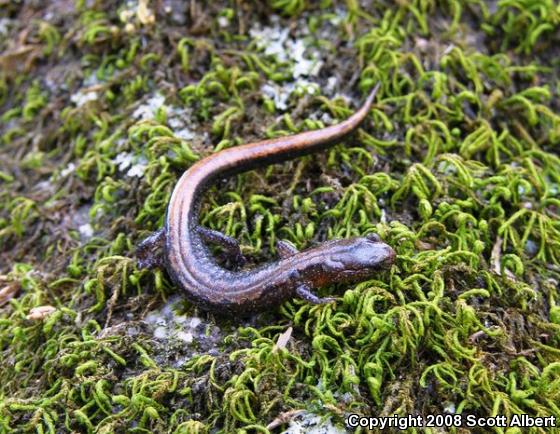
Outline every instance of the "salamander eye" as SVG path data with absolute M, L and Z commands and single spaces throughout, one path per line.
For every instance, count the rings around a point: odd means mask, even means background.
M 381 239 L 379 235 L 375 233 L 370 233 L 366 235 L 366 238 L 371 241 L 376 242 L 381 242 Z

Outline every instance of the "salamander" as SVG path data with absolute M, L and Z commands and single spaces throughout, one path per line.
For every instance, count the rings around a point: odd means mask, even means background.
M 299 297 L 316 304 L 332 302 L 334 298 L 320 298 L 312 290 L 331 284 L 364 280 L 391 266 L 395 258 L 395 251 L 375 234 L 327 241 L 317 246 L 300 252 L 288 241 L 278 241 L 279 259 L 252 269 L 242 269 L 245 260 L 235 239 L 213 230 L 200 226 L 198 221 L 201 195 L 215 179 L 277 163 L 322 150 L 340 141 L 354 131 L 367 116 L 379 86 L 377 85 L 360 108 L 346 120 L 329 127 L 225 149 L 200 160 L 183 173 L 173 190 L 167 209 L 164 227 L 141 242 L 137 250 L 139 268 L 156 266 L 165 267 L 173 281 L 185 291 L 187 298 L 203 309 L 233 314 L 256 311 L 278 305 L 288 298 Z M 220 266 L 206 243 L 219 243 L 238 267 L 234 271 Z

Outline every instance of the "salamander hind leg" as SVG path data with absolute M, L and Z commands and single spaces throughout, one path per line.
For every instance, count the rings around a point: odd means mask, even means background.
M 146 238 L 139 244 L 136 250 L 137 264 L 139 269 L 146 268 L 162 267 L 163 263 L 163 246 L 165 242 L 165 230 L 162 228 Z
M 324 304 L 333 302 L 337 299 L 331 297 L 323 298 L 319 297 L 311 291 L 311 289 L 307 285 L 303 284 L 296 288 L 296 294 L 301 298 L 313 304 Z
M 247 260 L 242 254 L 239 244 L 237 240 L 218 231 L 199 226 L 197 229 L 204 241 L 220 245 L 226 252 L 228 256 L 226 257 L 236 266 L 241 267 L 246 264 Z

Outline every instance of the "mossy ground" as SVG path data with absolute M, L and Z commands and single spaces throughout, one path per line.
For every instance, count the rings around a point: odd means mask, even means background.
M 171 0 L 130 2 L 56 0 L 51 2 L 1 2 L 0 45 L 0 432 L 268 432 L 266 426 L 285 411 L 302 408 L 342 424 L 349 411 L 369 415 L 460 412 L 483 416 L 519 413 L 560 417 L 560 275 L 559 42 L 560 6 L 554 1 L 512 0 L 495 2 L 443 0 L 313 2 L 304 0 L 189 2 Z M 229 179 L 210 191 L 203 208 L 202 223 L 236 237 L 253 263 L 275 259 L 274 240 L 284 237 L 302 249 L 333 237 L 345 237 L 376 231 L 399 252 L 395 267 L 375 280 L 321 291 L 340 297 L 338 303 L 316 307 L 295 299 L 272 311 L 240 321 L 203 313 L 185 301 L 173 304 L 183 334 L 187 318 L 193 333 L 173 342 L 169 335 L 170 319 L 156 336 L 147 315 L 157 310 L 173 316 L 166 301 L 178 292 L 164 272 L 136 269 L 134 246 L 162 223 L 168 198 L 179 175 L 194 161 L 215 149 L 322 126 L 346 118 L 378 81 L 383 85 L 371 116 L 355 137 L 327 152 Z M 294 331 L 285 348 L 275 348 L 276 339 L 291 325 Z M 42 319 L 27 318 L 39 305 L 55 309 Z

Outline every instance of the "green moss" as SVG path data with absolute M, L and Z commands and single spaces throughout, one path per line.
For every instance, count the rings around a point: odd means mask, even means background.
M 114 9 L 111 2 L 98 2 L 89 10 L 83 1 L 62 21 L 40 10 L 29 23 L 30 5 L 14 3 L 5 12 L 14 20 L 0 47 L 22 34 L 24 51 L 0 54 L 0 65 L 19 65 L 19 75 L 0 73 L 0 353 L 0 432 L 268 432 L 267 425 L 289 409 L 304 409 L 343 424 L 347 412 L 374 415 L 443 413 L 446 408 L 478 416 L 527 414 L 560 417 L 558 281 L 560 277 L 560 161 L 557 150 L 560 140 L 558 62 L 555 58 L 559 13 L 555 2 L 501 1 L 491 7 L 484 2 L 431 1 L 381 2 L 366 10 L 357 2 L 281 1 L 266 3 L 224 3 L 190 8 L 186 25 L 173 11 L 156 10 L 156 23 L 142 22 L 135 7 Z M 185 323 L 195 316 L 203 319 L 190 344 L 173 336 L 158 340 L 145 315 L 168 306 L 177 289 L 163 270 L 137 270 L 134 248 L 149 232 L 161 227 L 169 197 L 180 174 L 202 156 L 261 137 L 277 137 L 344 120 L 378 81 L 382 87 L 368 120 L 353 138 L 323 153 L 240 175 L 212 188 L 202 203 L 202 224 L 237 238 L 253 265 L 276 258 L 275 240 L 286 239 L 303 249 L 328 239 L 376 232 L 398 252 L 396 266 L 370 281 L 320 290 L 338 297 L 337 303 L 319 307 L 293 299 L 249 321 L 204 313 L 187 302 L 171 310 Z M 274 28 L 277 22 L 325 63 L 318 76 L 303 76 L 318 85 L 308 92 L 306 82 L 284 99 L 264 88 L 289 90 L 298 67 L 295 47 L 283 46 L 286 56 L 271 56 L 249 30 L 257 23 Z M 33 308 L 52 305 L 54 311 L 40 321 L 27 318 Z M 290 325 L 294 330 L 285 348 L 275 344 Z M 96 95 L 87 101 L 72 97 L 83 88 Z M 148 106 L 154 95 L 165 96 L 165 107 Z M 338 94 L 357 96 L 351 102 Z

